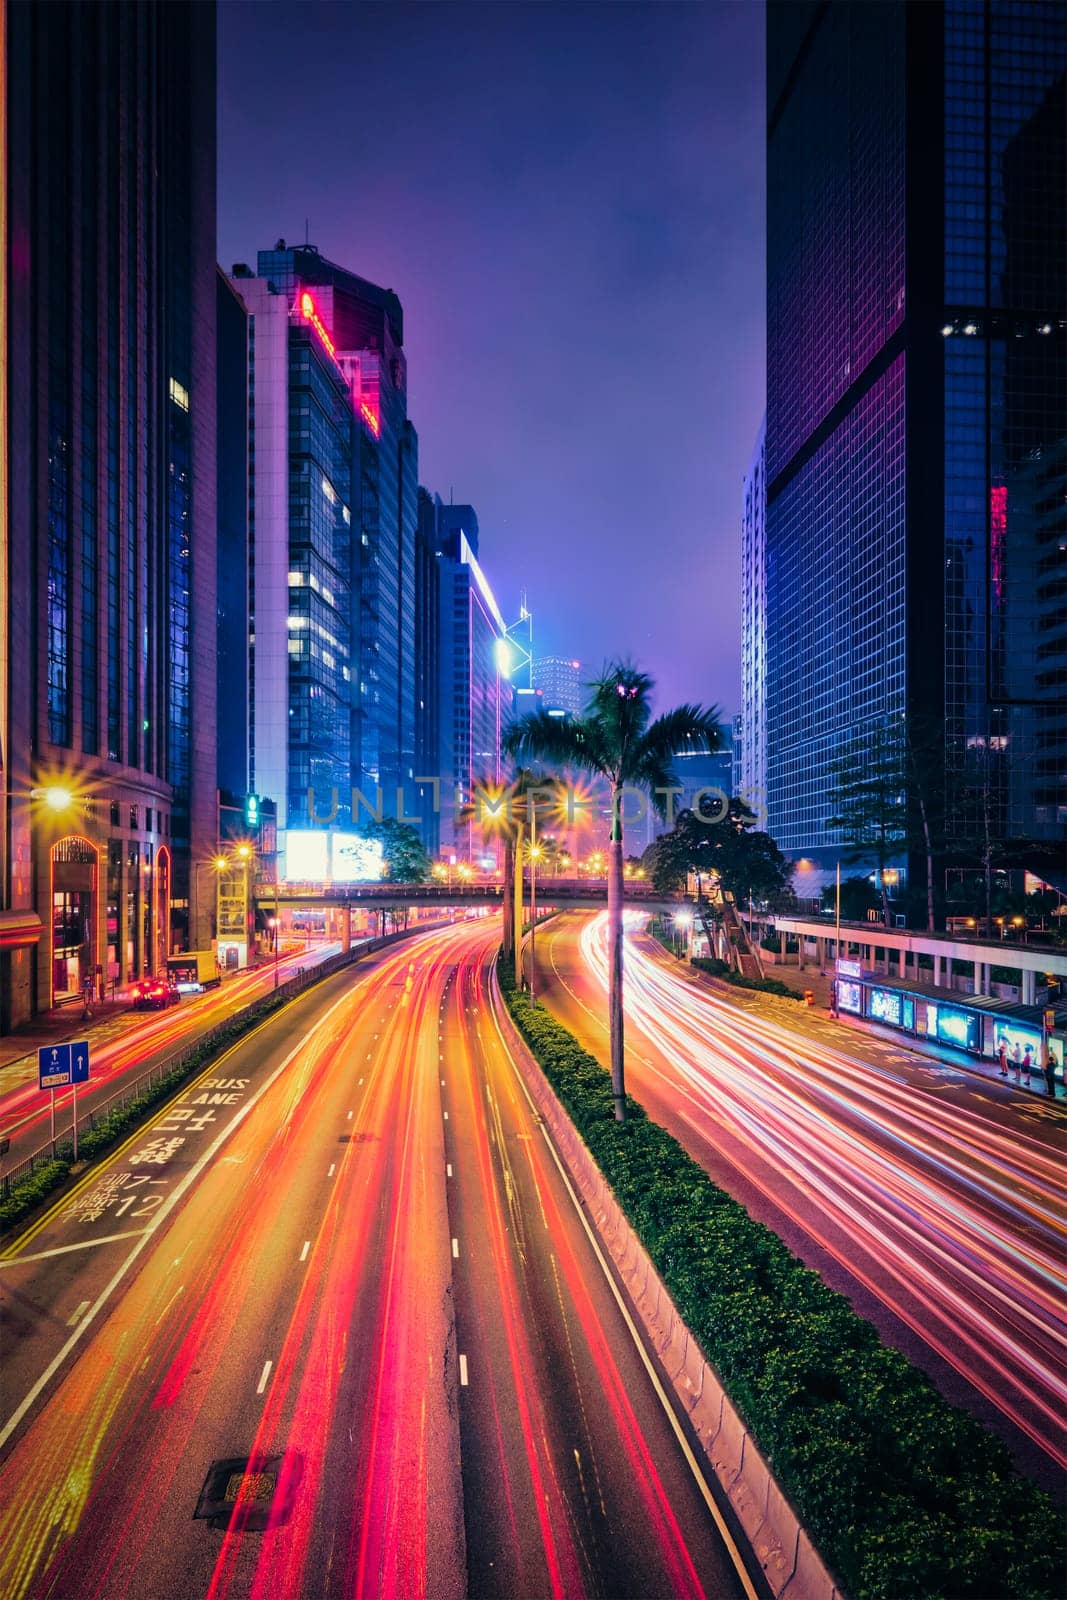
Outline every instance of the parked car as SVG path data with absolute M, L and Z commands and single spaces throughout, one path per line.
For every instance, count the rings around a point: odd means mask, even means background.
M 149 976 L 132 985 L 133 1005 L 135 1009 L 163 1009 L 169 1005 L 179 1003 L 180 993 L 177 984 L 172 978 L 166 976 L 160 977 Z

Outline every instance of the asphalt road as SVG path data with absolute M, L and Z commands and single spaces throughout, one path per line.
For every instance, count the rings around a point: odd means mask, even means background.
M 159 1011 L 134 1011 L 132 1007 L 94 1026 L 79 1023 L 77 1007 L 71 1008 L 68 1038 L 90 1040 L 91 1081 L 77 1090 L 78 1121 L 92 1110 L 102 1110 L 108 1100 L 140 1075 L 194 1042 L 197 1037 L 274 989 L 275 969 L 272 964 L 240 972 L 201 994 L 183 996 L 178 1004 Z M 47 1144 L 51 1135 L 51 1094 L 39 1089 L 37 1060 L 35 1051 L 0 1065 L 0 1136 L 10 1138 L 10 1149 L 2 1161 L 5 1173 Z M 339 943 L 318 945 L 282 956 L 277 966 L 280 983 L 339 952 Z M 55 1128 L 57 1139 L 70 1135 L 74 1099 L 70 1089 L 55 1091 Z
M 1067 1213 L 1064 1110 L 995 1084 L 802 1014 L 791 1027 L 732 1004 L 635 930 L 628 941 L 626 977 L 627 1088 L 718 1181 L 878 1326 L 884 1338 L 925 1368 L 948 1396 L 980 1415 L 1006 1437 L 1021 1465 L 1057 1493 L 1062 1493 L 1067 1376 L 1064 1358 Z M 606 917 L 567 914 L 537 934 L 539 995 L 599 1058 L 606 1061 Z
M 484 924 L 421 937 L 322 984 L 243 1040 L 0 1257 L 6 1364 L 0 1418 L 0 1590 L 7 1600 L 30 1596 L 152 1600 L 168 1597 L 398 1596 L 713 1596 L 726 1600 L 754 1592 L 737 1574 L 711 1506 L 598 1257 L 488 1008 L 487 971 L 497 932 Z

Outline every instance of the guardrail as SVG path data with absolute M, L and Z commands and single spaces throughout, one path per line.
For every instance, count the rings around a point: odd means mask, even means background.
M 261 1016 L 266 1016 L 300 993 L 378 950 L 425 931 L 436 925 L 424 924 L 365 941 L 314 966 L 302 970 L 265 995 L 258 997 L 182 1047 L 169 1054 L 77 1119 L 78 1138 L 92 1131 L 114 1111 L 129 1105 L 143 1093 L 166 1078 L 190 1069 L 212 1051 L 213 1046 L 231 1042 L 233 1022 L 243 1019 L 250 1024 Z M 72 1160 L 74 1151 L 74 1124 L 54 1141 L 50 1140 L 10 1169 L 0 1181 L 0 1198 L 7 1199 L 13 1187 L 53 1160 Z

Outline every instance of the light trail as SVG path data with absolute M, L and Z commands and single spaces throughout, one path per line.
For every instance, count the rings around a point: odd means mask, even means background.
M 1057 1462 L 1067 1466 L 1063 1442 L 1067 1379 L 1063 1358 L 1067 1277 L 1064 1270 L 1067 1204 L 1063 1165 L 1045 1143 L 998 1125 L 980 1111 L 942 1101 L 923 1088 L 728 1004 L 675 972 L 634 938 L 627 939 L 626 1013 L 646 1034 L 659 1060 L 628 1067 L 633 1086 L 650 1070 L 661 1093 L 670 1093 L 679 1118 L 706 1144 L 716 1147 L 718 1129 L 727 1137 L 722 1149 L 747 1178 Z M 601 991 L 607 987 L 607 918 L 602 914 L 584 925 L 580 953 Z

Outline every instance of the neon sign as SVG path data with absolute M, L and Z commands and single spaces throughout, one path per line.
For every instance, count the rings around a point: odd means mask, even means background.
M 380 436 L 380 420 L 378 415 L 367 402 L 360 400 L 359 405 L 359 411 L 362 418 L 376 439 Z
M 331 357 L 335 357 L 335 346 L 327 333 L 315 306 L 312 296 L 306 290 L 301 293 L 300 306 L 301 312 L 304 317 L 315 329 L 321 341 Z

